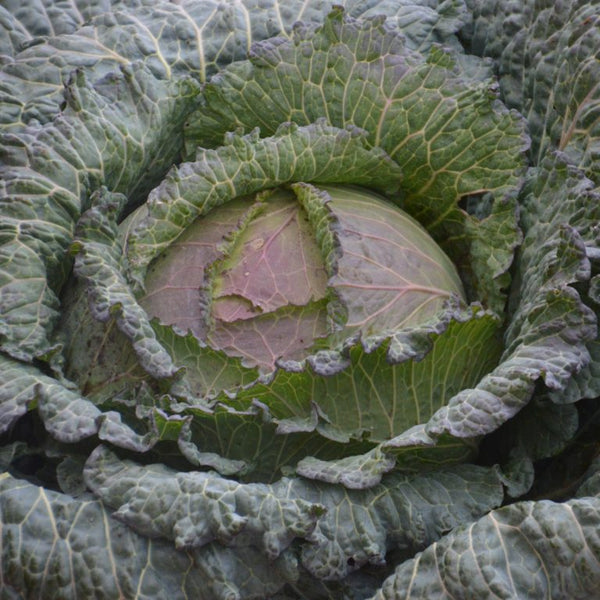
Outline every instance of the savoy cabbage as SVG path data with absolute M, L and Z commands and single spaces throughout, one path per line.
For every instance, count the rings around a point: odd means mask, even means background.
M 547 0 L 351 0 L 336 2 L 178 0 L 0 0 L 0 598 L 192 598 L 197 599 L 600 598 L 599 367 L 600 226 L 600 4 L 597 0 L 558 2 Z

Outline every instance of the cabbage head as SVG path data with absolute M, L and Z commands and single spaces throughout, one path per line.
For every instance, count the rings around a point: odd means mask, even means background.
M 600 379 L 597 321 L 600 303 L 600 90 L 598 1 L 509 3 L 493 0 L 296 2 L 79 0 L 66 4 L 42 0 L 0 0 L 0 589 L 2 598 L 389 600 L 400 598 L 595 598 L 600 585 L 598 424 Z

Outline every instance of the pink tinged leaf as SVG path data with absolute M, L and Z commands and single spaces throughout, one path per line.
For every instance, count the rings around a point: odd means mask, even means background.
M 190 331 L 203 340 L 206 336 L 206 322 L 204 312 L 203 290 L 205 277 L 205 268 L 221 256 L 220 246 L 225 238 L 235 230 L 248 208 L 248 202 L 240 201 L 228 205 L 227 210 L 212 212 L 193 223 L 167 251 L 153 262 L 148 270 L 145 285 L 147 294 L 138 300 L 148 314 L 159 319 L 162 324 L 175 326 L 184 331 Z
M 333 189 L 329 190 L 332 197 L 330 205 L 340 225 L 341 256 L 338 260 L 337 274 L 329 281 L 348 310 L 347 333 L 359 329 L 366 335 L 388 332 L 403 327 L 421 324 L 440 310 L 448 297 L 453 294 L 464 297 L 461 283 L 453 264 L 422 227 L 404 212 L 370 194 L 348 189 Z
M 286 305 L 301 306 L 325 296 L 327 285 L 327 276 L 319 250 L 314 239 L 314 235 L 302 210 L 291 192 L 278 191 L 267 199 L 268 207 L 249 223 L 237 240 L 229 256 L 223 263 L 221 274 L 214 280 L 212 313 L 214 318 L 224 321 L 252 318 L 259 314 L 271 312 Z
M 317 339 L 325 337 L 329 334 L 327 315 L 327 304 L 325 300 L 300 307 L 296 306 L 287 306 L 251 319 L 242 319 L 230 322 L 217 321 L 213 330 L 209 333 L 207 342 L 210 347 L 222 350 L 228 355 L 242 358 L 245 366 L 257 366 L 269 371 L 274 370 L 277 359 L 300 360 L 306 356 L 306 350 L 312 347 Z

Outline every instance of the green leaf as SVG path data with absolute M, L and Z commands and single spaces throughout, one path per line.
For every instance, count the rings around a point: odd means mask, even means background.
M 533 297 L 535 286 L 558 287 L 568 284 L 576 286 L 581 294 L 582 310 L 588 320 L 592 320 L 590 310 L 598 315 L 598 307 L 592 299 L 594 265 L 600 243 L 596 224 L 600 221 L 600 196 L 598 188 L 584 175 L 583 171 L 572 166 L 564 153 L 549 154 L 536 170 L 532 172 L 523 191 L 523 222 L 526 232 L 525 244 L 519 260 L 514 305 L 519 292 L 524 297 L 520 305 L 525 305 L 524 299 Z M 564 389 L 552 392 L 551 396 L 555 402 L 573 402 L 585 397 L 594 397 L 600 394 L 600 375 L 597 371 L 598 344 L 596 335 L 587 332 L 586 352 L 581 355 L 581 361 Z M 523 311 L 517 311 L 511 331 L 522 325 Z
M 245 484 L 226 480 L 209 473 L 178 473 L 159 464 L 142 466 L 129 461 L 122 461 L 105 449 L 99 447 L 91 456 L 86 467 L 86 481 L 106 503 L 118 509 L 115 515 L 146 535 L 167 537 L 180 546 L 201 546 L 215 539 L 232 547 L 254 546 L 273 560 L 296 538 L 301 542 L 301 563 L 307 570 L 320 579 L 338 580 L 366 564 L 381 565 L 388 549 L 398 547 L 413 552 L 424 547 L 453 527 L 484 513 L 502 502 L 503 493 L 495 470 L 469 465 L 452 467 L 443 472 L 410 476 L 393 475 L 386 478 L 385 483 L 368 490 L 349 491 L 340 487 L 294 479 L 283 479 L 271 485 Z
M 284 362 L 272 376 L 261 378 L 236 391 L 217 395 L 213 408 L 197 406 L 193 396 L 182 396 L 182 402 L 164 407 L 169 412 L 192 416 L 193 441 L 203 449 L 217 448 L 221 457 L 248 461 L 252 477 L 270 480 L 283 468 L 292 467 L 306 455 L 333 462 L 322 467 L 337 481 L 355 481 L 362 486 L 377 481 L 390 466 L 389 454 L 396 454 L 404 469 L 428 468 L 464 460 L 473 453 L 473 445 L 441 435 L 438 448 L 434 439 L 408 436 L 405 440 L 389 447 L 387 441 L 377 457 L 367 456 L 340 462 L 341 457 L 360 454 L 368 450 L 378 441 L 387 440 L 419 423 L 426 423 L 433 413 L 458 391 L 474 384 L 495 365 L 499 354 L 497 320 L 487 313 L 473 309 L 474 313 L 450 313 L 429 326 L 399 334 L 389 339 L 347 345 L 343 352 L 321 351 L 303 363 Z M 195 381 L 193 340 L 187 336 L 189 381 Z M 364 462 L 363 473 L 353 472 L 353 468 Z M 199 358 L 205 356 L 199 347 Z M 329 476 L 317 478 L 332 481 Z
M 166 84 L 157 82 L 148 72 L 136 67 L 124 67 L 120 73 L 113 74 L 106 89 L 99 91 L 90 85 L 83 73 L 75 72 L 65 87 L 65 110 L 53 122 L 25 128 L 16 134 L 3 134 L 0 171 L 0 207 L 2 211 L 0 259 L 0 284 L 2 291 L 0 334 L 4 351 L 22 360 L 42 357 L 52 349 L 48 337 L 57 320 L 57 295 L 66 279 L 72 264 L 66 249 L 73 238 L 75 222 L 88 203 L 88 193 L 103 182 L 114 191 L 125 190 L 134 198 L 148 184 L 147 171 L 165 171 L 164 163 L 170 165 L 181 139 L 162 130 L 158 123 L 176 123 L 181 121 L 194 93 L 193 87 L 185 83 Z M 114 94 L 121 96 L 121 101 L 114 102 Z M 136 168 L 124 169 L 128 164 L 136 164 Z
M 146 314 L 136 301 L 125 279 L 123 262 L 121 258 L 121 244 L 118 236 L 117 221 L 125 202 L 125 197 L 102 190 L 92 198 L 94 204 L 80 219 L 72 249 L 75 254 L 75 274 L 86 283 L 92 318 L 105 322 L 114 317 L 118 328 L 130 340 L 142 367 L 158 379 L 175 377 L 178 372 L 169 355 L 156 339 L 154 332 Z
M 560 504 L 547 501 L 517 503 L 494 511 L 467 527 L 459 527 L 412 559 L 403 563 L 371 599 L 378 600 L 397 598 L 437 598 L 442 600 L 459 597 L 498 598 L 536 598 L 587 599 L 596 595 L 600 582 L 600 545 L 597 526 L 600 508 L 600 499 L 589 497 Z
M 179 367 L 185 368 L 185 381 L 191 388 L 196 399 L 210 400 L 223 390 L 234 390 L 245 385 L 249 385 L 257 379 L 259 374 L 257 369 L 244 367 L 238 359 L 230 357 L 221 351 L 215 350 L 201 343 L 195 335 L 191 333 L 184 335 L 176 333 L 172 327 L 162 325 L 153 320 L 152 325 L 162 346 L 167 350 Z M 175 384 L 171 389 L 173 393 L 185 397 L 189 393 L 188 388 Z
M 20 417 L 30 410 L 37 407 L 48 431 L 58 440 L 70 443 L 79 441 L 95 434 L 98 429 L 96 419 L 101 413 L 95 406 L 74 390 L 64 387 L 59 381 L 43 373 L 36 367 L 24 364 L 5 356 L 0 355 L 0 370 L 2 377 L 0 388 L 0 433 L 6 433 Z
M 505 336 L 505 348 L 501 362 L 473 388 L 461 391 L 428 423 L 427 430 L 431 436 L 446 432 L 459 437 L 491 432 L 519 412 L 529 401 L 538 382 L 543 382 L 553 393 L 553 400 L 558 402 L 573 401 L 572 394 L 562 397 L 562 390 L 568 385 L 571 378 L 590 362 L 590 354 L 587 345 L 597 337 L 597 317 L 574 287 L 585 286 L 591 272 L 587 247 L 594 247 L 599 203 L 591 182 L 565 161 L 564 155 L 557 154 L 548 156 L 539 168 L 532 170 L 522 193 L 524 241 L 517 258 L 515 282 L 511 293 L 510 320 Z
M 297 579 L 297 567 L 291 557 L 285 556 L 275 561 L 266 561 L 252 548 L 231 549 L 212 546 L 187 552 L 175 549 L 170 543 L 141 536 L 115 519 L 102 502 L 86 497 L 77 499 L 15 479 L 5 473 L 0 476 L 0 519 L 2 523 L 2 567 L 0 583 L 5 598 L 19 598 L 24 594 L 47 598 L 96 598 L 103 600 L 121 598 L 157 599 L 167 594 L 178 599 L 222 600 L 227 597 L 251 598 L 264 593 L 273 594 L 288 582 Z
M 45 0 L 28 0 L 15 6 L 14 0 L 3 2 L 0 23 L 0 52 L 16 56 L 3 65 L 0 89 L 3 93 L 0 115 L 0 124 L 12 130 L 19 129 L 33 119 L 43 123 L 49 122 L 59 113 L 62 102 L 62 84 L 74 69 L 84 70 L 93 84 L 125 64 L 136 63 L 144 65 L 157 79 L 164 80 L 192 76 L 202 82 L 220 67 L 233 61 L 243 59 L 254 41 L 281 35 L 287 35 L 296 21 L 319 22 L 330 5 L 321 1 L 307 5 L 303 2 L 292 2 L 282 6 L 278 0 L 269 0 L 259 3 L 248 1 L 224 5 L 217 0 L 183 0 L 177 3 L 167 1 L 143 0 L 133 3 L 117 0 L 109 3 L 96 1 L 61 3 Z M 405 6 L 383 0 L 346 0 L 341 2 L 354 17 L 368 12 L 393 15 L 406 12 Z M 457 9 L 450 5 L 447 18 L 430 15 L 430 20 L 440 20 L 441 29 L 449 19 L 448 29 L 456 30 L 454 13 Z
M 320 504 L 308 502 L 301 499 L 285 498 L 265 484 L 242 484 L 224 479 L 213 473 L 178 473 L 160 464 L 141 466 L 131 462 L 123 462 L 105 448 L 99 447 L 89 457 L 84 474 L 88 486 L 110 505 L 119 509 L 115 515 L 118 519 L 133 526 L 139 533 L 152 538 L 159 536 L 174 540 L 178 549 L 199 547 L 216 540 L 225 545 L 252 545 L 258 547 L 271 560 L 275 560 L 289 545 L 294 538 L 307 536 L 315 527 L 317 519 L 325 510 Z
M 417 337 L 421 336 L 429 345 L 428 352 L 421 360 L 404 357 L 397 352 L 395 335 L 368 347 L 368 340 L 351 344 L 340 353 L 335 351 L 320 351 L 304 363 L 288 370 L 281 368 L 263 384 L 259 383 L 239 392 L 234 400 L 221 400 L 240 409 L 257 400 L 268 406 L 283 430 L 297 420 L 307 419 L 315 404 L 319 415 L 318 431 L 326 437 L 342 441 L 365 436 L 372 442 L 387 440 L 417 424 L 427 422 L 434 413 L 459 391 L 476 384 L 484 374 L 495 366 L 497 359 L 497 320 L 482 312 L 470 316 L 467 311 L 455 320 L 446 315 L 412 332 Z
M 483 2 L 468 2 L 473 12 L 473 24 L 469 33 L 471 47 L 474 53 L 493 57 L 498 64 L 500 86 L 507 104 L 518 109 L 528 120 L 532 137 L 532 156 L 535 164 L 540 164 L 548 151 L 554 149 L 563 151 L 572 163 L 584 169 L 587 175 L 598 184 L 600 137 L 599 113 L 600 107 L 600 67 L 598 61 L 600 30 L 597 23 L 598 0 L 572 2 L 563 7 L 550 2 L 537 3 L 533 0 L 517 3 L 509 3 L 490 0 Z

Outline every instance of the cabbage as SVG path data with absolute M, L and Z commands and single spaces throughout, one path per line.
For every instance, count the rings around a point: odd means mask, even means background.
M 600 200 L 598 186 L 598 2 L 540 3 L 379 1 L 280 5 L 276 2 L 54 2 L 5 0 L 0 6 L 0 426 L 3 473 L 0 479 L 2 597 L 263 599 L 517 597 L 592 598 L 600 586 L 597 426 L 600 353 L 597 334 Z

